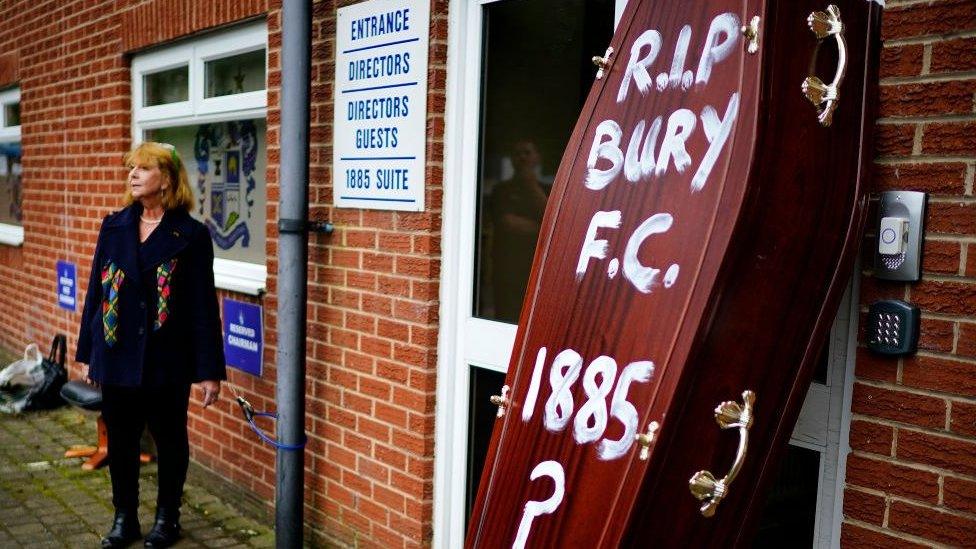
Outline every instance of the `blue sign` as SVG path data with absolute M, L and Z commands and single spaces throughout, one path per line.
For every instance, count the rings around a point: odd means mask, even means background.
M 76 309 L 76 269 L 75 264 L 58 260 L 56 268 L 57 283 L 58 293 L 57 297 L 58 305 L 62 308 L 74 312 Z
M 261 375 L 263 359 L 263 315 L 261 306 L 225 298 L 222 300 L 223 316 L 224 350 L 227 365 L 257 376 Z

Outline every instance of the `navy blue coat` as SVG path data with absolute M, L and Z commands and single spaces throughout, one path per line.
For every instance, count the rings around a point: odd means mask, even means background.
M 94 257 L 82 316 L 76 356 L 77 361 L 89 364 L 89 377 L 98 383 L 127 386 L 150 384 L 187 384 L 204 380 L 224 380 L 226 376 L 219 312 L 213 274 L 213 243 L 208 229 L 182 209 L 167 210 L 160 224 L 139 250 L 139 220 L 143 206 L 134 204 L 107 216 L 102 223 Z M 117 340 L 111 347 L 105 342 L 102 316 L 103 292 L 101 281 L 102 270 L 112 262 L 125 274 L 118 293 L 118 317 Z M 177 259 L 170 280 L 169 315 L 158 330 L 154 330 L 157 289 L 153 282 L 158 265 Z

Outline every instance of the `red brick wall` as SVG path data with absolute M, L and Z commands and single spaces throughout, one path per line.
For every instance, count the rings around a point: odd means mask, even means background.
M 112 2 L 23 2 L 4 2 L 0 8 L 0 41 L 21 87 L 23 163 L 23 194 L 25 242 L 21 249 L 0 245 L 0 308 L 4 316 L 0 328 L 0 344 L 9 349 L 21 349 L 28 340 L 48 345 L 54 332 L 76 333 L 77 315 L 57 308 L 54 298 L 54 267 L 56 259 L 66 259 L 79 265 L 79 278 L 87 278 L 90 256 L 101 217 L 115 206 L 115 191 L 124 179 L 119 153 L 128 147 L 129 112 L 122 98 L 128 96 L 128 74 L 120 51 L 92 49 L 93 44 L 111 43 L 120 31 L 116 20 L 94 16 L 112 8 Z
M 121 11 L 122 21 L 122 50 L 128 52 L 164 43 L 171 40 L 188 36 L 220 25 L 266 14 L 268 10 L 269 0 L 208 1 L 204 2 L 197 0 L 150 0 L 133 3 L 132 8 Z
M 335 21 L 335 8 L 355 1 L 327 1 L 314 3 L 309 210 L 312 219 L 331 219 L 337 231 L 329 237 L 310 237 L 309 264 L 307 427 L 310 439 L 306 460 L 306 519 L 332 541 L 370 547 L 413 547 L 429 544 L 432 533 L 433 452 L 442 194 L 443 114 L 446 77 L 447 1 L 439 0 L 431 4 L 426 209 L 422 214 L 333 208 L 331 178 Z M 268 144 L 269 220 L 276 219 L 277 178 L 272 165 L 278 162 L 278 84 L 280 80 L 280 11 L 273 9 L 269 15 L 269 83 Z M 276 305 L 274 276 L 269 277 L 269 294 L 264 300 L 267 333 L 272 344 Z M 276 272 L 277 228 L 268 222 L 268 273 Z M 239 470 L 246 478 L 254 473 L 248 466 Z M 273 480 L 273 461 L 264 471 Z
M 334 235 L 311 237 L 309 271 L 307 393 L 306 518 L 316 539 L 378 547 L 413 547 L 428 544 L 431 537 L 434 403 L 438 309 L 447 10 L 447 0 L 432 0 L 429 84 L 427 210 L 421 214 L 332 209 L 330 179 L 336 0 L 314 3 L 310 210 L 313 218 L 330 219 L 338 225 Z M 274 409 L 278 166 L 279 156 L 280 2 L 273 0 L 195 2 L 187 0 L 116 1 L 102 0 L 47 1 L 19 0 L 0 4 L 0 77 L 21 87 L 25 242 L 19 249 L 0 245 L 0 346 L 19 350 L 30 340 L 46 346 L 55 332 L 68 333 L 73 351 L 79 313 L 64 312 L 55 305 L 54 263 L 60 258 L 76 263 L 83 296 L 100 218 L 118 208 L 125 175 L 120 157 L 130 146 L 131 115 L 129 53 L 266 13 L 269 31 L 268 156 L 268 293 L 260 299 L 234 295 L 264 305 L 266 342 L 264 375 L 260 379 L 231 369 L 224 400 L 206 411 L 191 403 L 190 436 L 195 460 L 273 503 L 275 476 L 273 452 L 253 435 L 240 418 L 229 389 L 241 392 L 259 409 Z M 80 365 L 71 365 L 71 377 L 81 376 Z
M 976 3 L 971 0 L 925 1 L 889 1 L 883 16 L 883 40 L 875 190 L 915 190 L 929 192 L 922 281 L 911 284 L 882 281 L 867 275 L 862 278 L 861 311 L 878 298 L 900 298 L 918 305 L 923 311 L 918 355 L 902 360 L 875 357 L 861 347 L 857 357 L 844 508 L 843 545 L 852 546 L 902 547 L 937 543 L 968 546 L 976 544 L 976 239 L 976 202 L 972 193 L 976 158 Z
M 18 79 L 17 71 L 19 63 L 16 53 L 12 52 L 8 52 L 0 54 L 0 87 L 4 87 L 16 83 Z

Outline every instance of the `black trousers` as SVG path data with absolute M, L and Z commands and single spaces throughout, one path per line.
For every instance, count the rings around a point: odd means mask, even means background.
M 125 387 L 108 385 L 102 387 L 102 414 L 107 428 L 110 476 L 112 484 L 113 504 L 116 509 L 134 510 L 138 507 L 140 442 L 144 428 L 148 427 L 157 447 L 158 479 L 157 508 L 179 509 L 189 461 L 189 448 L 187 434 L 187 412 L 190 390 L 190 385 L 159 387 Z

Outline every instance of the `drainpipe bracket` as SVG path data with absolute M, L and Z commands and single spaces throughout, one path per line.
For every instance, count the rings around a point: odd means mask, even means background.
M 299 219 L 279 219 L 278 224 L 279 233 L 296 233 L 313 232 L 323 234 L 332 234 L 334 230 L 334 225 L 330 222 L 322 220 L 320 221 L 311 221 Z

